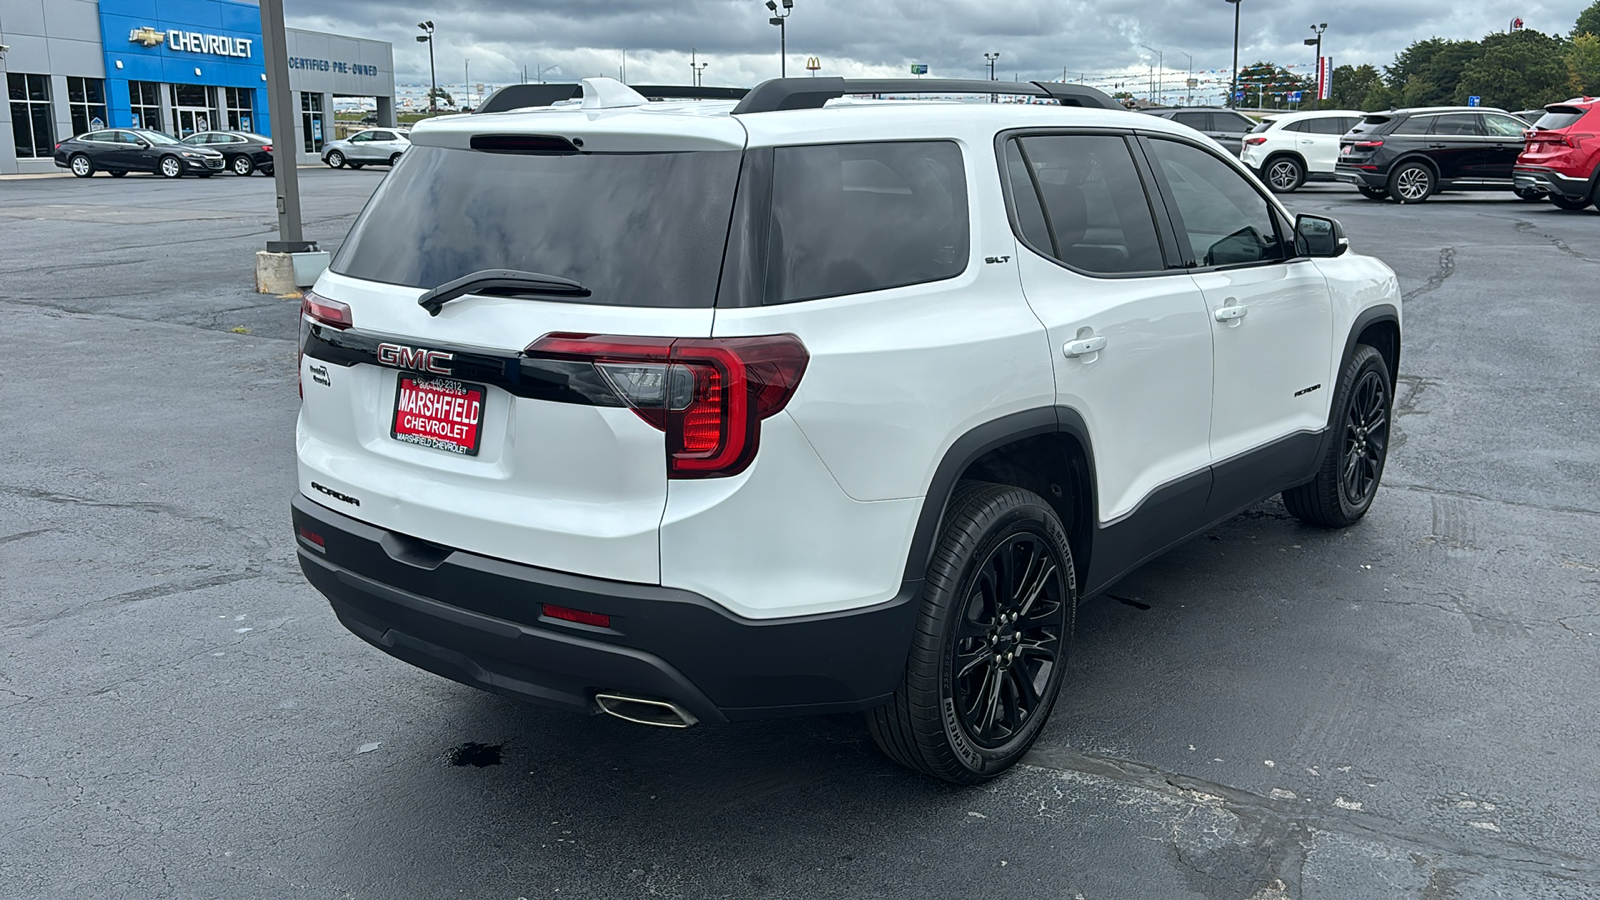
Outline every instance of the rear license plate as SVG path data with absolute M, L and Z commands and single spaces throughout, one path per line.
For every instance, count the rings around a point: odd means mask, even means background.
M 400 375 L 398 381 L 391 437 L 400 441 L 463 455 L 474 456 L 479 453 L 486 387 L 448 379 Z
M 1340 147 L 1340 155 L 1350 155 L 1352 151 L 1352 147 L 1348 145 Z

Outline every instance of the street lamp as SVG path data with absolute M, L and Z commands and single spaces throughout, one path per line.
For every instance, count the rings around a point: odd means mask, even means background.
M 1322 36 L 1327 28 L 1327 23 L 1310 25 L 1316 36 L 1312 39 L 1305 39 L 1304 44 L 1316 46 L 1315 91 L 1313 102 L 1313 108 L 1319 109 L 1323 91 L 1322 40 Z
M 430 20 L 418 23 L 419 29 L 424 30 L 424 34 L 416 36 L 416 41 L 428 44 L 430 57 L 430 75 L 431 87 L 429 95 L 429 106 L 431 115 L 437 113 L 437 83 L 435 63 L 433 35 L 434 31 L 434 23 Z
M 697 87 L 702 85 L 702 73 L 709 63 L 697 63 L 697 50 L 692 48 L 691 55 L 692 84 Z
M 1187 106 L 1193 106 L 1193 89 L 1195 85 L 1195 81 L 1193 74 L 1192 55 L 1180 50 L 1175 51 L 1185 56 L 1187 61 L 1186 78 L 1187 97 L 1186 102 Z
M 996 81 L 995 70 L 995 64 L 1000 56 L 999 52 L 988 53 L 987 51 L 984 55 L 989 69 L 990 81 Z M 992 94 L 989 101 L 992 103 L 998 102 L 998 98 Z
M 1235 22 L 1233 52 L 1233 61 L 1231 83 L 1229 99 L 1226 105 L 1231 108 L 1237 107 L 1238 83 L 1239 64 L 1238 57 L 1241 0 L 1224 0 L 1235 6 Z
M 1158 58 L 1158 65 L 1161 70 L 1160 80 L 1155 102 L 1159 105 L 1164 105 L 1164 53 L 1146 45 L 1139 45 L 1144 49 L 1157 54 Z M 1151 86 L 1152 90 L 1157 90 L 1157 83 L 1153 77 Z
M 780 28 L 780 77 L 786 78 L 786 18 L 792 13 L 793 5 L 793 0 L 782 0 L 782 11 L 779 10 L 779 4 L 774 0 L 767 0 L 766 4 L 771 14 L 769 23 Z

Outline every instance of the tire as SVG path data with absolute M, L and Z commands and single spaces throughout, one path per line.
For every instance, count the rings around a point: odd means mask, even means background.
M 1536 202 L 1544 199 L 1547 195 L 1544 191 L 1528 188 L 1518 188 L 1513 190 L 1515 195 L 1519 200 L 1530 202 Z
M 184 165 L 178 157 L 169 155 L 161 158 L 158 164 L 157 171 L 163 177 L 170 179 L 180 178 L 184 173 Z
M 359 170 L 363 168 L 365 164 L 363 163 L 352 162 L 348 164 L 350 168 L 355 170 Z
M 1324 460 L 1313 481 L 1282 493 L 1282 499 L 1289 512 L 1308 524 L 1339 529 L 1355 523 L 1367 513 L 1379 486 L 1391 440 L 1393 381 L 1384 358 L 1374 347 L 1359 344 L 1343 368 L 1334 400 L 1330 443 Z
M 345 158 L 341 151 L 333 150 L 328 153 L 325 158 L 325 163 L 329 166 L 336 169 L 345 167 Z
M 129 173 L 125 170 L 108 170 L 109 175 L 114 178 L 120 178 L 124 177 Z
M 1559 194 L 1551 193 L 1549 197 L 1551 203 L 1562 210 L 1573 211 L 1577 211 L 1582 210 L 1589 206 L 1591 202 L 1589 198 L 1575 199 Z
M 885 755 L 908 768 L 954 784 L 974 784 L 998 776 L 1022 758 L 1041 731 L 1060 691 L 1075 618 L 1077 591 L 1068 537 L 1054 510 L 1040 496 L 1019 488 L 979 482 L 962 482 L 953 492 L 927 573 L 905 673 L 890 702 L 866 713 L 868 728 Z
M 238 156 L 228 162 L 229 168 L 235 175 L 247 177 L 255 171 L 255 165 L 249 157 L 245 156 Z
M 92 177 L 95 172 L 95 168 L 91 160 L 84 154 L 79 153 L 72 156 L 69 160 L 69 168 L 76 177 L 83 178 Z
M 1395 168 L 1388 179 L 1388 192 L 1393 199 L 1404 204 L 1423 202 L 1437 190 L 1437 180 L 1432 169 L 1426 164 L 1419 162 L 1407 162 Z
M 207 179 L 213 176 L 213 172 L 200 172 L 195 174 L 197 178 L 203 179 Z
M 1368 199 L 1375 200 L 1386 200 L 1389 196 L 1387 189 L 1381 188 L 1375 188 L 1365 185 L 1359 185 L 1357 189 L 1362 196 Z
M 402 155 L 401 153 L 395 153 L 390 158 L 388 164 L 391 168 L 397 165 Z
M 1270 190 L 1276 193 L 1291 193 L 1304 185 L 1306 178 L 1306 171 L 1304 166 L 1291 156 L 1279 156 L 1271 158 L 1263 169 L 1264 178 Z

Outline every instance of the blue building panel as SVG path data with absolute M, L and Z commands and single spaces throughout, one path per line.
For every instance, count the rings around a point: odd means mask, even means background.
M 270 128 L 264 93 L 264 63 L 259 6 L 234 0 L 100 0 L 99 8 L 107 77 L 108 111 L 111 127 L 134 127 L 128 82 L 133 81 L 252 89 L 255 98 L 251 129 L 266 134 Z

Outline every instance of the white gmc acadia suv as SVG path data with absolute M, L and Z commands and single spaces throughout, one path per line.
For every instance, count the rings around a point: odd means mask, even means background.
M 1070 85 L 808 79 L 768 81 L 737 101 L 652 101 L 609 78 L 585 81 L 581 103 L 426 120 L 412 132 L 413 147 L 381 184 L 303 308 L 296 529 L 301 567 L 350 630 L 394 657 L 469 685 L 539 703 L 668 726 L 862 710 L 880 747 L 900 764 L 954 783 L 980 782 L 1016 763 L 1039 733 L 1060 690 L 1077 606 L 1149 559 L 1276 493 L 1300 519 L 1332 528 L 1353 524 L 1369 509 L 1384 468 L 1400 342 L 1400 293 L 1388 267 L 1351 251 L 1334 220 L 1288 214 L 1244 167 L 1194 131 L 1154 117 L 1094 107 L 1094 93 Z M 997 92 L 1058 99 L 1059 105 L 853 99 L 863 94 Z

